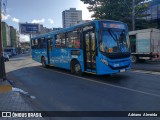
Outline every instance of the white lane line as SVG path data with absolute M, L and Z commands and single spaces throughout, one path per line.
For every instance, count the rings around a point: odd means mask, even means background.
M 141 73 L 147 74 L 160 75 L 160 72 L 149 71 L 141 70 L 132 70 L 132 72 Z
M 57 71 L 53 70 L 54 69 L 50 70 L 52 69 L 47 69 L 42 67 L 38 67 L 40 68 L 51 71 L 53 72 L 53 71 L 57 73 L 64 74 L 65 75 L 72 76 L 78 78 L 79 78 L 93 82 L 105 85 L 117 88 L 126 90 L 139 93 L 152 96 L 159 97 L 160 97 L 160 95 L 155 94 L 142 91 L 132 89 L 125 87 L 123 87 L 111 84 L 98 81 L 97 81 L 90 79 L 77 76 L 65 73 Z
M 29 95 L 29 93 L 19 88 L 16 88 L 12 87 L 12 91 L 21 93 L 22 94 L 26 95 L 33 99 L 37 99 L 35 98 L 37 97 Z

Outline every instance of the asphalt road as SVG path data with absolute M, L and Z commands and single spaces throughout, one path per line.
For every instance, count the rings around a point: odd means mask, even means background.
M 147 61 L 144 63 L 133 63 L 132 65 L 132 69 L 139 70 L 153 71 L 160 72 L 160 61 Z
M 31 57 L 23 55 L 24 56 L 18 56 L 12 59 L 8 62 L 6 64 L 7 78 L 13 81 L 15 86 L 22 89 L 30 94 L 30 95 L 35 96 L 35 99 L 27 99 L 26 101 L 33 106 L 34 110 L 47 111 L 160 111 L 160 74 L 156 72 L 156 74 L 150 73 L 144 73 L 140 71 L 129 71 L 124 73 L 120 73 L 112 76 L 99 76 L 88 74 L 83 75 L 85 76 L 80 77 L 72 75 L 69 71 L 52 67 L 48 68 L 49 69 L 44 68 L 38 63 L 32 60 L 31 61 Z M 158 120 L 158 118 L 145 118 L 149 120 L 156 119 Z M 130 118 L 121 118 L 123 120 Z M 117 118 L 111 118 L 116 119 Z M 144 118 L 138 118 L 143 119 Z

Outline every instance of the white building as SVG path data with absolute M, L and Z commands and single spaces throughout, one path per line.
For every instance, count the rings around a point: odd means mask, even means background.
M 80 10 L 76 10 L 76 8 L 70 8 L 70 10 L 66 10 L 62 12 L 62 20 L 63 28 L 66 28 L 77 24 L 79 22 L 77 21 L 82 21 L 82 11 Z
M 10 26 L 6 25 L 6 41 L 7 45 L 6 43 L 7 46 L 11 46 L 11 42 L 10 33 Z

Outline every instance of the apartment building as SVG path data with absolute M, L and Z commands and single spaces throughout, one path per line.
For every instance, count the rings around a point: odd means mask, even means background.
M 4 47 L 11 46 L 10 32 L 10 26 L 6 25 L 8 24 L 4 22 L 2 22 L 2 46 Z
M 68 10 L 66 10 L 62 12 L 62 20 L 63 28 L 65 28 L 76 25 L 78 22 L 78 21 L 82 21 L 82 11 L 80 10 L 76 10 L 76 8 L 71 8 Z
M 6 22 L 2 22 L 2 44 L 3 48 L 9 47 L 13 47 L 16 48 L 17 46 L 17 41 L 20 39 L 16 36 L 18 35 L 17 31 L 13 26 L 9 26 Z

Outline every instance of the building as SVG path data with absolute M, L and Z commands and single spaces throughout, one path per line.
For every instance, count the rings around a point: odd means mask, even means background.
M 19 39 L 19 33 L 13 26 L 9 26 L 6 22 L 2 22 L 2 44 L 3 48 L 10 47 L 12 47 L 17 48 Z
M 16 38 L 17 46 L 19 49 L 20 45 L 20 35 L 19 31 L 16 31 Z
M 82 11 L 80 10 L 76 10 L 76 8 L 70 8 L 70 10 L 66 10 L 62 12 L 62 20 L 63 28 L 66 28 L 77 24 L 79 22 L 77 21 L 82 21 Z
M 150 16 L 147 16 L 147 20 L 155 20 L 160 19 L 160 1 L 158 0 L 153 0 L 150 5 L 149 9 L 147 10 L 147 14 Z
M 10 31 L 10 26 L 6 25 L 6 34 L 7 42 L 7 46 L 11 47 L 12 45 L 11 44 Z
M 149 21 L 153 23 L 157 23 L 157 28 L 160 28 L 160 0 L 152 0 L 151 5 L 150 3 L 149 9 L 146 11 L 148 15 L 146 18 L 148 22 Z
M 6 31 L 6 23 L 4 22 L 2 22 L 2 46 L 3 48 L 7 46 L 7 42 Z
M 10 26 L 10 35 L 11 43 L 11 47 L 12 47 L 16 48 L 17 46 L 17 36 L 16 29 L 12 26 Z
M 2 22 L 2 44 L 3 48 L 7 47 L 11 47 L 11 43 L 10 34 L 10 27 L 6 24 L 8 23 Z
M 40 25 L 40 34 L 42 34 L 47 33 L 52 31 L 52 29 L 47 28 L 42 25 Z
M 39 24 L 39 32 L 30 34 L 32 35 L 32 37 L 36 36 L 47 33 L 52 32 L 54 30 L 51 28 L 47 28 L 45 27 L 41 24 Z

